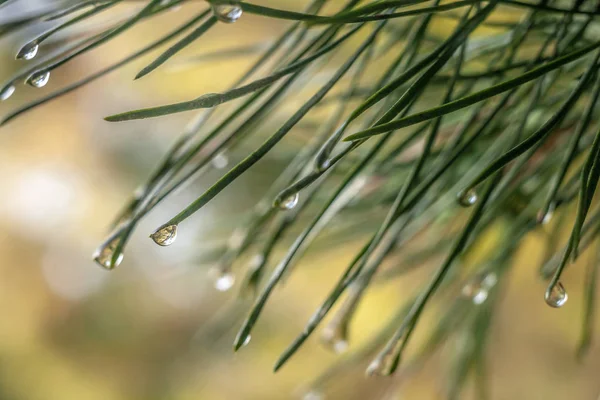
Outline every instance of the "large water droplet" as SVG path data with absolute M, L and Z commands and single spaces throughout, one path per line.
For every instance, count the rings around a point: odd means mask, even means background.
M 31 60 L 37 55 L 39 47 L 38 43 L 34 41 L 26 44 L 19 50 L 16 56 L 16 59 Z
M 232 272 L 228 271 L 222 271 L 216 279 L 214 286 L 217 290 L 224 292 L 230 290 L 233 286 L 235 282 L 235 276 Z
M 478 198 L 476 191 L 474 189 L 470 189 L 466 191 L 464 191 L 459 193 L 458 197 L 458 201 L 461 206 L 465 207 L 469 207 L 476 203 L 476 202 Z
M 280 207 L 281 209 L 286 210 L 290 210 L 294 208 L 298 204 L 299 198 L 299 193 L 295 193 L 295 194 L 290 196 L 281 202 Z
M 119 242 L 119 238 L 115 238 L 115 239 L 106 244 L 101 245 L 93 254 L 93 260 L 101 266 L 108 269 L 112 269 L 120 265 L 124 257 L 123 252 L 119 254 L 114 264 L 112 263 L 112 259 L 116 248 Z
M 568 299 L 568 295 L 565 289 L 562 284 L 559 282 L 550 288 L 548 288 L 545 294 L 545 300 L 548 305 L 554 308 L 560 308 L 566 303 Z
M 11 97 L 15 91 L 15 86 L 11 84 L 9 85 L 4 87 L 0 92 L 0 100 L 3 101 L 4 101 Z
M 157 244 L 161 246 L 169 246 L 175 242 L 177 235 L 177 225 L 169 225 L 158 230 L 150 236 L 153 241 Z
M 36 88 L 40 88 L 45 86 L 48 82 L 50 77 L 50 72 L 46 70 L 41 70 L 35 72 L 27 78 L 26 83 Z
M 226 23 L 233 23 L 237 21 L 242 15 L 243 11 L 241 7 L 237 5 L 231 5 L 222 4 L 218 5 L 212 5 L 213 12 L 216 18 L 220 21 Z
M 227 153 L 221 152 L 214 157 L 211 162 L 214 168 L 218 169 L 222 169 L 226 168 L 229 162 L 229 160 L 226 154 Z

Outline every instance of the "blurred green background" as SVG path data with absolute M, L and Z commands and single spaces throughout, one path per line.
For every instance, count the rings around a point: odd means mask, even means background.
M 288 154 L 310 129 L 300 127 L 281 147 L 208 205 L 180 230 L 178 241 L 170 248 L 157 248 L 146 235 L 201 193 L 222 171 L 212 171 L 149 215 L 136 232 L 121 267 L 109 273 L 91 262 L 91 254 L 104 236 L 112 218 L 185 126 L 190 114 L 129 123 L 111 124 L 102 120 L 103 116 L 143 106 L 167 103 L 225 89 L 255 57 L 251 55 L 191 64 L 187 61 L 223 48 L 265 44 L 288 26 L 282 22 L 245 15 L 235 25 L 220 24 L 162 69 L 137 82 L 131 78 L 151 57 L 138 61 L 86 87 L 8 124 L 0 130 L 0 365 L 0 400 L 275 399 L 302 398 L 308 382 L 343 356 L 330 353 L 314 338 L 276 375 L 271 368 L 278 355 L 300 331 L 353 253 L 355 241 L 309 253 L 267 306 L 249 345 L 234 355 L 231 342 L 252 299 L 238 297 L 238 285 L 225 294 L 214 289 L 207 253 L 222 245 L 286 161 Z M 583 266 L 592 259 L 587 253 L 566 275 L 564 282 L 569 291 L 569 303 L 560 310 L 550 309 L 543 301 L 544 284 L 535 276 L 552 223 L 528 238 L 521 249 L 496 316 L 488 350 L 488 376 L 493 399 L 596 399 L 599 392 L 600 347 L 594 342 L 590 353 L 581 364 L 573 357 L 581 319 Z M 414 374 L 383 378 L 366 378 L 364 374 L 369 358 L 344 371 L 321 390 L 325 399 L 443 399 L 448 371 L 447 355 L 457 343 L 451 340 Z M 47 87 L 39 90 L 21 86 L 10 100 L 0 103 L 1 113 L 123 57 L 202 6 L 191 4 L 138 27 L 124 36 L 54 72 Z M 376 286 L 361 307 L 352 329 L 349 354 L 375 334 L 437 264 L 431 263 L 417 273 Z M 0 78 L 7 78 L 23 64 L 13 59 L 17 50 L 36 30 L 24 30 L 0 41 Z M 290 102 L 269 122 L 273 127 L 284 120 L 298 104 Z M 268 0 L 264 4 L 300 10 L 304 1 Z M 24 1 L 18 6 L 33 10 L 44 5 L 44 1 Z M 233 163 L 249 149 L 243 147 L 228 156 Z M 417 332 L 427 331 L 434 308 Z M 131 5 L 125 5 L 104 17 L 109 20 Z M 466 399 L 477 398 L 470 385 L 464 393 Z M 493 235 L 481 245 L 493 246 Z

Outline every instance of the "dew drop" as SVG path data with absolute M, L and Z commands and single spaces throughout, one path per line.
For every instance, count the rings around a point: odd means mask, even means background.
M 218 169 L 222 169 L 226 168 L 229 162 L 229 160 L 227 156 L 224 152 L 221 152 L 214 157 L 211 162 L 214 168 Z
M 11 84 L 2 89 L 0 92 L 0 100 L 3 101 L 4 101 L 11 97 L 15 91 L 15 86 Z
M 461 206 L 465 207 L 469 207 L 476 203 L 476 202 L 478 198 L 477 194 L 474 189 L 469 189 L 469 190 L 459 193 L 458 197 L 458 201 Z
M 170 225 L 165 227 L 158 230 L 150 236 L 153 241 L 157 244 L 161 246 L 169 246 L 175 242 L 177 235 L 177 225 Z
M 560 308 L 566 303 L 568 299 L 568 295 L 562 284 L 559 282 L 547 290 L 545 294 L 545 300 L 548 305 L 554 308 Z
M 366 370 L 366 374 L 369 376 L 376 376 L 374 375 L 385 376 L 386 374 L 386 370 L 383 362 L 378 358 L 374 359 L 369 365 Z
M 251 335 L 247 335 L 242 344 L 242 347 L 246 346 L 250 343 L 251 339 Z
M 302 400 L 324 400 L 324 398 L 323 394 L 315 390 L 311 390 L 307 392 L 302 396 Z
M 219 291 L 224 292 L 230 290 L 233 286 L 235 282 L 235 275 L 229 271 L 225 271 L 220 273 L 220 274 L 215 281 L 214 287 Z M 244 345 L 247 344 L 245 340 Z
M 35 72 L 27 78 L 26 83 L 36 88 L 41 88 L 45 86 L 48 82 L 50 77 L 50 72 L 46 70 L 41 70 Z
M 341 354 L 345 352 L 349 347 L 346 330 L 337 324 L 326 327 L 323 331 L 321 337 L 323 344 L 336 353 Z
M 259 253 L 256 253 L 250 260 L 247 268 L 251 271 L 254 271 L 261 267 L 264 263 L 265 262 L 265 258 L 263 254 Z
M 227 243 L 229 249 L 234 251 L 240 249 L 242 245 L 243 245 L 248 233 L 246 229 L 240 228 L 236 228 L 228 240 Z
M 33 41 L 24 45 L 18 52 L 15 59 L 29 60 L 33 59 L 37 54 L 38 53 L 39 45 L 34 41 Z
M 182 7 L 180 3 L 178 3 L 170 6 L 169 9 L 171 11 L 178 11 Z M 161 0 L 159 4 L 162 6 L 167 6 L 174 1 L 172 0 Z
M 462 290 L 462 294 L 466 297 L 470 298 L 474 304 L 478 305 L 482 304 L 487 300 L 489 293 L 490 289 L 497 283 L 497 276 L 493 271 L 484 275 L 478 275 L 464 286 Z
M 299 199 L 299 193 L 295 193 L 297 194 L 292 195 L 281 202 L 280 208 L 284 210 L 290 210 L 294 208 L 298 203 Z
M 226 23 L 234 23 L 242 16 L 243 12 L 242 8 L 238 5 L 231 5 L 222 4 L 218 5 L 212 5 L 213 12 L 216 18 L 220 21 Z
M 93 254 L 93 260 L 98 264 L 103 267 L 107 269 L 112 269 L 120 265 L 124 257 L 123 253 L 119 254 L 113 265 L 112 263 L 112 259 L 115 250 L 119 242 L 119 238 L 115 238 L 115 239 L 106 244 L 101 245 Z

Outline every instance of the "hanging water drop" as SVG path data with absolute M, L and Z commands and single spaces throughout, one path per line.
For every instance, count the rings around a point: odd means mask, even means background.
M 560 308 L 566 303 L 568 299 L 568 295 L 562 284 L 559 281 L 557 284 L 547 289 L 545 295 L 545 300 L 548 305 L 554 308 Z
M 257 253 L 249 261 L 247 269 L 250 271 L 254 271 L 260 268 L 265 262 L 265 258 L 263 254 L 259 253 Z
M 242 344 L 242 347 L 246 346 L 250 343 L 251 339 L 251 335 L 247 335 Z
M 335 327 L 329 326 L 323 330 L 321 337 L 322 342 L 329 348 L 338 354 L 344 353 L 348 348 L 349 346 L 345 330 Z
M 27 78 L 26 83 L 36 88 L 41 88 L 45 86 L 48 82 L 50 77 L 50 72 L 46 70 L 41 70 L 35 72 Z
M 219 275 L 215 281 L 214 287 L 219 291 L 223 292 L 227 291 L 232 288 L 235 282 L 235 275 L 229 271 L 221 271 Z
M 490 289 L 497 283 L 497 275 L 493 272 L 483 275 L 478 275 L 463 287 L 462 294 L 466 297 L 470 298 L 474 304 L 478 305 L 482 304 L 487 300 L 489 293 Z
M 167 8 L 169 8 L 170 11 L 178 11 L 182 7 L 180 3 L 176 3 L 178 4 L 174 4 Z M 168 6 L 169 6 L 170 3 L 174 3 L 174 0 L 161 0 L 160 3 L 160 5 L 165 7 Z
M 218 169 L 222 169 L 226 168 L 229 162 L 227 155 L 223 152 L 221 152 L 214 157 L 211 162 L 214 168 Z
M 161 246 L 169 246 L 175 242 L 177 235 L 177 225 L 169 225 L 158 230 L 150 236 L 153 241 L 157 244 Z
M 307 392 L 302 396 L 302 400 L 324 400 L 324 398 L 323 394 L 319 392 L 314 390 L 311 390 Z
M 16 59 L 30 60 L 34 58 L 37 54 L 38 52 L 39 46 L 35 40 L 24 45 L 18 52 L 16 56 Z
M 101 245 L 95 252 L 93 255 L 93 260 L 98 264 L 103 267 L 107 269 L 112 269 L 120 265 L 124 257 L 123 253 L 120 253 L 114 263 L 112 263 L 112 259 L 117 246 L 119 242 L 119 238 L 116 238 L 106 244 Z
M 217 4 L 212 6 L 213 12 L 216 18 L 220 21 L 226 23 L 234 23 L 242 16 L 243 12 L 242 8 L 238 5 Z
M 478 197 L 477 194 L 474 189 L 470 189 L 459 193 L 458 197 L 458 201 L 461 206 L 465 207 L 469 207 L 476 203 Z
M 290 196 L 281 202 L 280 207 L 281 209 L 286 210 L 290 210 L 294 208 L 298 203 L 299 199 L 299 192 L 295 194 Z
M 373 376 L 377 375 L 382 376 L 388 375 L 386 373 L 386 369 L 384 364 L 380 359 L 379 357 L 378 357 L 370 363 L 366 370 L 366 374 L 369 376 Z
M 16 90 L 14 85 L 10 84 L 10 85 L 4 87 L 0 92 L 0 100 L 3 101 L 4 101 L 11 97 L 15 91 Z

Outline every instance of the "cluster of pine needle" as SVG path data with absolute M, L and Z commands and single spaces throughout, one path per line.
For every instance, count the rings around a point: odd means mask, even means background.
M 249 212 L 243 229 L 235 231 L 219 258 L 217 288 L 225 290 L 233 286 L 235 260 L 250 260 L 236 275 L 245 274 L 241 285 L 256 297 L 233 345 L 236 350 L 248 343 L 252 331 L 270 297 L 312 243 L 352 239 L 362 241 L 353 258 L 301 332 L 276 362 L 275 369 L 282 367 L 321 324 L 323 339 L 337 351 L 345 351 L 354 313 L 374 281 L 395 278 L 422 265 L 427 259 L 441 260 L 428 281 L 369 344 L 345 358 L 312 383 L 315 390 L 347 366 L 371 358 L 366 373 L 388 375 L 396 371 L 422 315 L 434 296 L 446 299 L 436 327 L 421 351 L 406 364 L 416 365 L 432 353 L 437 346 L 458 330 L 472 339 L 456 354 L 454 397 L 473 368 L 483 368 L 485 343 L 502 285 L 523 237 L 555 217 L 553 237 L 557 242 L 559 226 L 570 226 L 571 234 L 564 246 L 555 245 L 538 272 L 548 285 L 541 295 L 550 307 L 561 307 L 568 299 L 561 279 L 566 267 L 591 245 L 600 232 L 600 212 L 592 202 L 600 175 L 599 95 L 600 91 L 600 4 L 590 0 L 449 0 L 312 1 L 302 12 L 233 0 L 62 1 L 36 14 L 11 15 L 0 24 L 0 37 L 39 23 L 50 27 L 24 44 L 16 56 L 28 64 L 0 87 L 0 98 L 6 102 L 22 81 L 37 88 L 47 85 L 52 71 L 143 23 L 152 24 L 155 17 L 174 8 L 202 4 L 205 9 L 118 62 L 12 110 L 0 120 L 1 125 L 159 49 L 164 49 L 137 74 L 136 80 L 153 72 L 212 29 L 222 29 L 246 16 L 287 20 L 288 28 L 265 47 L 231 87 L 183 102 L 130 111 L 106 117 L 106 121 L 126 121 L 200 110 L 147 180 L 116 216 L 110 234 L 97 250 L 93 259 L 108 270 L 120 265 L 128 241 L 140 220 L 188 181 L 222 165 L 227 153 L 248 142 L 253 150 L 191 203 L 150 235 L 157 244 L 167 247 L 194 225 L 192 216 L 271 151 L 296 127 L 313 121 L 312 135 L 295 150 L 261 201 Z M 122 20 L 63 41 L 50 52 L 44 50 L 44 42 L 112 8 L 121 10 Z M 461 268 L 461 259 L 473 249 L 479 236 L 501 224 L 502 240 L 487 254 L 487 262 L 474 271 Z M 582 355 L 590 344 L 597 263 L 587 271 L 585 309 L 579 351 Z M 274 132 L 264 133 L 265 121 L 275 114 L 286 119 Z M 9 13 L 21 0 L 0 0 L 0 13 Z M 450 27 L 443 36 L 433 27 L 440 24 Z M 283 106 L 292 102 L 300 104 L 293 112 Z M 381 268 L 385 260 L 395 259 L 392 267 Z M 285 255 L 275 260 L 275 250 Z

